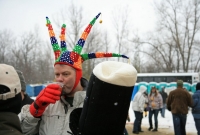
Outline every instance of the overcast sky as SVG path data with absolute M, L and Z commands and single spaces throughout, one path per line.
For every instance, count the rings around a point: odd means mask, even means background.
M 48 37 L 47 27 L 45 26 L 46 22 L 45 17 L 47 16 L 51 18 L 58 13 L 64 8 L 70 5 L 71 0 L 0 0 L 0 15 L 1 19 L 0 24 L 0 30 L 9 29 L 13 31 L 15 35 L 22 34 L 23 32 L 33 30 L 36 25 L 39 27 L 40 33 L 42 37 Z M 133 17 L 133 27 L 141 32 L 145 32 L 149 31 L 153 29 L 155 25 L 155 14 L 153 8 L 153 0 L 73 0 L 77 5 L 82 6 L 86 17 L 88 17 L 88 23 L 95 15 L 102 11 L 103 17 L 103 21 L 104 25 L 109 24 L 107 20 L 112 16 L 111 11 L 116 7 L 120 5 L 128 5 L 131 9 L 131 14 Z

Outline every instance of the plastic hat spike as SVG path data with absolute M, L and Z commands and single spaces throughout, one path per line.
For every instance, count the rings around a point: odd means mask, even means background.
M 83 46 L 84 48 L 85 40 L 86 40 L 88 35 L 90 32 L 92 27 L 100 15 L 102 13 L 100 13 L 94 18 L 93 19 L 90 23 L 86 28 L 82 34 L 80 39 L 78 41 L 73 50 L 75 52 L 79 54 L 80 56 Z
M 120 57 L 129 59 L 127 56 L 115 53 L 107 53 L 101 52 L 91 53 L 87 53 L 81 54 L 83 48 L 86 40 L 92 28 L 92 27 L 101 14 L 100 12 L 98 15 L 93 18 L 93 19 L 86 28 L 82 34 L 80 38 L 74 48 L 73 51 L 68 51 L 67 48 L 65 34 L 66 29 L 66 25 L 64 24 L 62 25 L 60 38 L 61 46 L 61 47 L 59 46 L 56 38 L 50 21 L 48 17 L 46 17 L 48 30 L 49 32 L 51 42 L 53 50 L 54 50 L 55 58 L 55 64 L 65 64 L 70 66 L 78 70 L 82 70 L 82 63 L 86 60 L 95 58 L 112 57 Z
M 53 28 L 50 21 L 48 17 L 46 17 L 46 20 L 47 24 L 46 25 L 48 28 L 50 38 L 53 50 L 54 50 L 55 59 L 58 59 L 61 53 L 60 46 L 58 44 L 57 40 L 55 36 L 55 34 L 53 30 Z
M 66 29 L 66 25 L 64 23 L 61 28 L 60 43 L 61 41 L 61 51 L 63 52 L 67 50 L 66 42 L 65 33 Z

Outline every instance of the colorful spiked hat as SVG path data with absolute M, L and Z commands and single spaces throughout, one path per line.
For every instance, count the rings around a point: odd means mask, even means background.
M 82 34 L 80 39 L 78 41 L 73 50 L 74 51 L 68 51 L 66 43 L 65 33 L 66 29 L 66 25 L 64 24 L 62 25 L 61 30 L 60 41 L 61 46 L 60 47 L 55 36 L 55 34 L 53 30 L 53 28 L 50 21 L 48 17 L 46 17 L 47 24 L 46 25 L 48 28 L 50 38 L 55 57 L 55 65 L 58 64 L 63 64 L 68 65 L 74 68 L 78 71 L 80 72 L 78 76 L 77 76 L 78 78 L 82 77 L 82 63 L 86 60 L 95 58 L 112 57 L 119 57 L 128 58 L 127 56 L 118 54 L 116 53 L 106 53 L 102 52 L 90 53 L 85 53 L 81 54 L 83 48 L 88 35 L 90 32 L 92 27 L 100 15 L 102 13 L 100 13 L 95 17 L 94 17 L 92 21 L 90 23 L 86 28 Z

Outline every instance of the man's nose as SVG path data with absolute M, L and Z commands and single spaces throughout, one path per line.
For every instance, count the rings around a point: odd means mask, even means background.
M 59 75 L 57 78 L 57 82 L 63 82 L 63 80 L 64 80 L 62 75 Z

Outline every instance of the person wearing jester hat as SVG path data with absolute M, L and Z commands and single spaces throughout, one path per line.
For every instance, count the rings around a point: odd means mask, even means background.
M 48 17 L 46 17 L 47 25 L 50 37 L 51 42 L 55 57 L 54 70 L 55 76 L 55 80 L 57 83 L 50 84 L 41 91 L 34 102 L 30 105 L 26 105 L 22 107 L 21 114 L 21 124 L 22 130 L 24 134 L 35 134 L 39 133 L 41 135 L 70 135 L 69 120 L 70 113 L 76 108 L 82 108 L 84 101 L 86 95 L 87 83 L 86 79 L 82 78 L 82 63 L 86 60 L 95 58 L 112 57 L 122 57 L 128 59 L 128 56 L 112 53 L 105 53 L 101 52 L 91 53 L 81 53 L 86 39 L 91 30 L 91 29 L 95 22 L 101 14 L 100 12 L 90 23 L 84 31 L 81 36 L 77 43 L 72 51 L 68 50 L 66 45 L 65 36 L 66 25 L 64 24 L 62 25 L 60 38 L 61 46 L 59 46 L 52 26 L 50 21 Z

